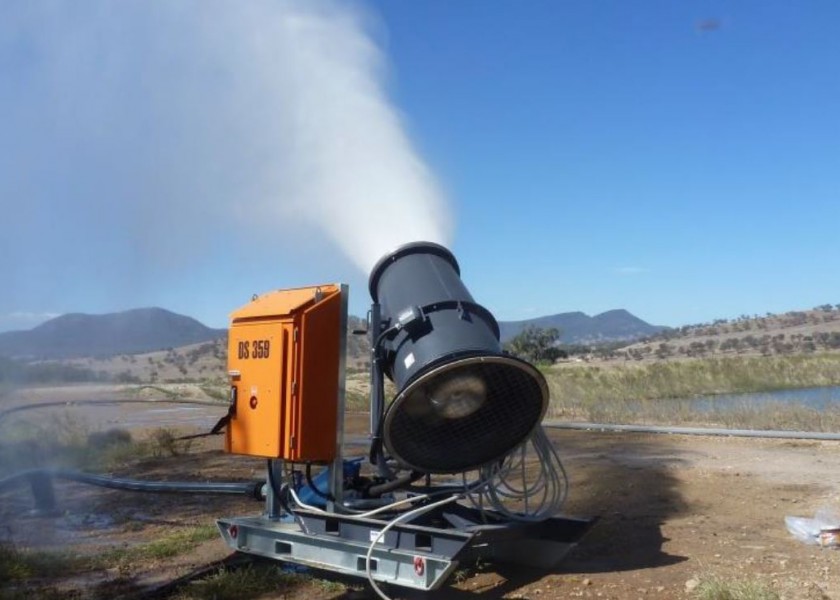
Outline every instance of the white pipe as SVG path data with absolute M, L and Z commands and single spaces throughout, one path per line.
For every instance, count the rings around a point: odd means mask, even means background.
M 576 422 L 544 421 L 543 426 L 549 428 L 579 430 L 593 430 L 613 432 L 650 433 L 689 435 L 722 436 L 741 437 L 836 441 L 840 441 L 840 433 L 803 431 L 762 430 L 684 427 L 635 425 L 603 424 L 596 423 Z

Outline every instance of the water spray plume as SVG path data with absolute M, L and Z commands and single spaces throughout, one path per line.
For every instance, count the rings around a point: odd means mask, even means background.
M 279 217 L 304 218 L 325 231 L 365 274 L 381 255 L 405 242 L 422 239 L 448 244 L 451 230 L 450 216 L 432 175 L 414 151 L 397 114 L 389 102 L 383 86 L 386 64 L 384 57 L 364 28 L 364 15 L 345 6 L 329 3 L 288 2 L 277 5 L 264 5 L 268 15 L 259 10 L 229 22 L 244 34 L 260 23 L 271 35 L 271 41 L 253 39 L 247 50 L 269 64 L 276 60 L 273 77 L 254 73 L 251 80 L 264 88 L 276 110 L 278 145 L 265 165 L 277 167 L 276 189 L 271 186 L 262 195 L 264 210 Z M 232 30 L 226 38 L 240 37 Z
M 419 239 L 449 243 L 451 219 L 434 178 L 414 149 L 393 106 L 389 103 L 383 84 L 386 67 L 385 57 L 364 29 L 364 16 L 342 4 L 288 2 L 258 16 L 260 24 L 273 35 L 270 40 L 253 38 L 246 48 L 249 54 L 274 65 L 272 78 L 253 77 L 273 100 L 276 113 L 278 142 L 268 166 L 277 165 L 276 186 L 269 186 L 263 199 L 263 208 L 279 217 L 301 217 L 322 228 L 366 274 L 380 256 L 403 243 Z M 243 24 L 258 15 L 252 13 L 231 24 L 234 29 L 251 30 Z
M 125 271 L 112 264 L 129 263 L 134 281 L 150 269 L 174 269 L 186 254 L 200 255 L 221 236 L 225 243 L 253 244 L 250 228 L 262 228 L 264 239 L 309 236 L 312 227 L 326 234 L 365 275 L 380 256 L 405 242 L 422 239 L 448 244 L 452 230 L 451 215 L 435 179 L 419 156 L 387 94 L 388 61 L 373 35 L 377 20 L 360 5 L 326 0 L 233 2 L 188 0 L 181 2 L 45 2 L 35 1 L 0 7 L 0 53 L 21 59 L 0 99 L 0 110 L 26 134 L 8 158 L 18 165 L 0 185 L 5 209 L 11 198 L 27 198 L 30 207 L 20 215 L 20 242 L 39 232 L 49 214 L 52 239 L 68 249 L 60 257 L 36 250 L 16 262 L 0 260 L 0 266 L 24 274 L 37 265 L 52 264 L 58 279 L 67 263 L 96 280 L 118 279 Z M 26 175 L 47 172 L 51 180 Z

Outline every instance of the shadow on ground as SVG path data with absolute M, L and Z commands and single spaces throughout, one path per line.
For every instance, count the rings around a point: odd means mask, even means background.
M 590 574 L 662 567 L 686 561 L 686 557 L 668 554 L 663 547 L 667 541 L 660 528 L 668 519 L 683 513 L 688 508 L 679 490 L 679 482 L 674 473 L 682 463 L 679 449 L 664 436 L 639 436 L 584 432 L 556 431 L 549 434 L 562 456 L 570 476 L 570 492 L 565 512 L 570 516 L 599 518 L 597 523 L 558 567 L 548 570 L 516 565 L 492 565 L 488 568 L 497 576 L 486 577 L 474 571 L 467 573 L 468 581 L 463 584 L 453 581 L 435 593 L 434 598 L 452 599 L 481 597 L 491 599 L 502 598 L 551 576 L 581 579 Z M 421 600 L 423 593 L 399 591 L 395 597 Z
M 683 514 L 688 507 L 679 490 L 679 481 L 674 472 L 683 464 L 678 448 L 665 436 L 575 432 L 575 436 L 559 433 L 552 438 L 568 457 L 571 481 L 568 511 L 573 514 L 598 515 L 600 520 L 563 564 L 564 571 L 590 573 L 660 567 L 684 561 L 686 557 L 670 555 L 662 547 L 667 541 L 660 528 L 668 519 Z

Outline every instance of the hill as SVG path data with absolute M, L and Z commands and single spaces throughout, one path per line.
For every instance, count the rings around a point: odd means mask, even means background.
M 649 324 L 623 309 L 615 309 L 591 317 L 582 312 L 563 313 L 519 321 L 499 322 L 502 343 L 510 340 L 526 328 L 530 326 L 541 328 L 558 328 L 561 332 L 561 342 L 565 344 L 588 344 L 600 342 L 629 341 L 654 335 L 666 329 L 666 328 Z
M 207 327 L 195 319 L 159 308 L 141 308 L 121 312 L 98 315 L 76 313 L 66 314 L 50 320 L 30 330 L 0 333 L 0 356 L 40 359 L 51 359 L 140 353 L 210 341 L 225 335 L 226 331 Z
M 58 380 L 147 381 L 177 381 L 187 379 L 223 379 L 227 351 L 226 330 L 208 328 L 195 319 L 158 308 L 143 308 L 102 315 L 67 314 L 48 321 L 30 330 L 0 333 L 0 357 L 23 359 L 16 369 L 19 380 L 46 381 Z M 563 333 L 562 342 L 576 344 L 615 341 L 631 341 L 660 332 L 663 328 L 652 326 L 624 310 L 613 310 L 591 317 L 581 312 L 565 313 L 516 322 L 499 322 L 504 342 L 529 325 L 560 328 Z M 366 328 L 363 320 L 351 316 L 348 325 L 348 368 L 352 371 L 364 370 L 370 357 L 367 336 L 353 335 L 352 330 Z
M 701 323 L 662 331 L 655 335 L 616 351 L 616 355 L 637 360 L 648 359 L 666 359 L 672 357 L 699 357 L 721 355 L 780 355 L 803 354 L 840 349 L 840 305 L 825 304 L 810 310 L 792 311 L 780 314 L 752 315 L 743 315 L 735 319 L 719 319 L 709 323 Z

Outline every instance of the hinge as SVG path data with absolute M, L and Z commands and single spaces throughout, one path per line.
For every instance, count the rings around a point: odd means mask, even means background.
M 297 382 L 295 379 L 292 383 L 292 394 L 295 395 L 297 394 Z
M 299 330 L 298 328 L 294 328 L 293 333 L 293 341 L 296 342 L 298 341 L 299 334 Z
M 296 447 L 296 439 L 294 435 L 293 435 L 290 437 L 289 444 L 290 449 L 295 449 Z

